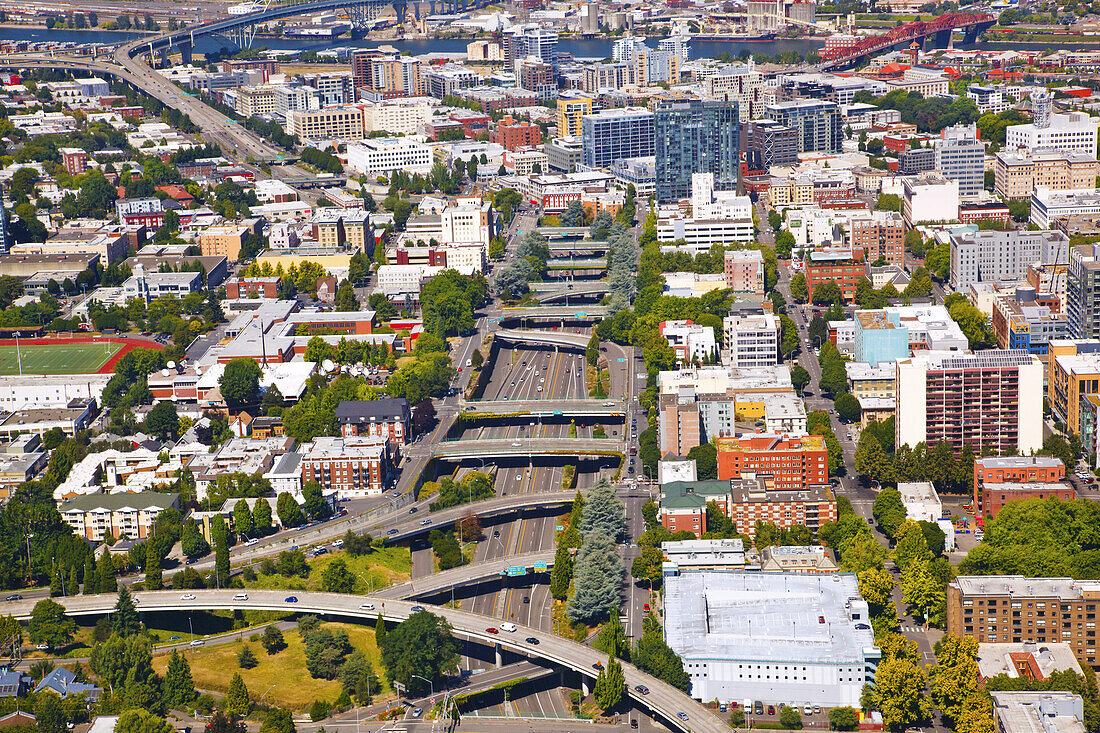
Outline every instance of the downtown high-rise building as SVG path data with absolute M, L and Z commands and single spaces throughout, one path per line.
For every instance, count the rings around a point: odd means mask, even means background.
M 658 202 L 665 203 L 690 197 L 692 175 L 696 173 L 713 173 L 715 190 L 733 190 L 737 187 L 740 164 L 740 126 L 737 102 L 691 100 L 660 103 L 655 112 L 656 193 Z
M 654 114 L 643 108 L 614 108 L 583 116 L 581 120 L 582 140 L 582 164 L 590 168 L 609 168 L 616 160 L 654 155 Z

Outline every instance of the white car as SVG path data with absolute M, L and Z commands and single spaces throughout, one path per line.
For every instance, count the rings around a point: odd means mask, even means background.
M 199 646 L 203 646 L 206 642 L 202 639 L 195 639 L 190 642 L 190 646 L 195 647 Z
M 332 545 L 334 547 L 341 547 L 345 544 L 343 539 L 338 539 L 334 541 L 333 540 Z
M 185 593 L 180 598 L 181 601 L 191 601 L 196 600 L 196 595 L 191 593 Z
M 246 546 L 252 546 L 258 543 L 258 539 L 256 538 L 252 538 L 245 542 Z
M 498 627 L 503 631 L 513 633 L 517 630 L 517 626 L 513 623 L 509 622 L 501 622 Z
M 371 603 L 360 604 L 359 608 L 363 610 L 374 610 L 376 606 L 372 603 Z
M 233 596 L 234 601 L 244 600 L 248 600 L 248 595 L 245 593 L 238 593 Z

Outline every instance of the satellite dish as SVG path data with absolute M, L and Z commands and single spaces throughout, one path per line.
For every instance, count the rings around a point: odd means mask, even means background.
M 168 369 L 173 369 L 177 366 L 176 365 L 175 361 L 169 360 L 166 365 Z
M 200 365 L 196 365 L 195 369 L 196 375 L 201 375 L 202 371 L 202 367 Z
M 161 370 L 161 375 L 167 377 L 170 373 L 169 369 L 166 368 Z
M 327 372 L 331 372 L 335 367 L 334 362 L 330 359 L 324 359 L 322 363 L 322 369 Z

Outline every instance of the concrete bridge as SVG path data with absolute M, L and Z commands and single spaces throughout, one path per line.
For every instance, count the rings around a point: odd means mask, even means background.
M 490 400 L 465 403 L 461 415 L 467 418 L 518 415 L 545 418 L 561 417 L 566 418 L 595 418 L 626 414 L 628 406 L 621 400 L 592 400 Z
M 540 573 L 553 566 L 555 551 L 545 551 L 525 553 L 463 566 L 440 572 L 435 572 L 425 577 L 390 586 L 375 593 L 378 597 L 401 599 L 423 598 L 442 593 L 454 588 L 499 580 L 503 577 L 529 577 L 535 573 Z M 514 573 L 522 567 L 526 574 L 509 574 L 509 569 L 514 569 Z
M 576 334 L 557 331 L 547 331 L 508 329 L 501 329 L 493 334 L 494 339 L 510 343 L 530 346 L 537 345 L 584 351 L 592 337 L 582 334 Z
M 502 664 L 504 650 L 534 659 L 540 659 L 575 672 L 593 682 L 599 673 L 595 665 L 606 663 L 606 654 L 551 633 L 521 625 L 513 633 L 499 632 L 497 618 L 449 608 L 387 598 L 304 591 L 257 590 L 231 590 L 147 591 L 132 594 L 139 612 L 167 612 L 186 613 L 198 610 L 259 610 L 340 617 L 372 625 L 380 614 L 387 622 L 400 623 L 419 610 L 426 610 L 445 619 L 458 637 L 482 644 L 496 651 L 497 663 Z M 652 712 L 672 729 L 686 733 L 730 733 L 727 722 L 676 688 L 624 662 L 625 692 L 636 704 Z M 70 616 L 97 616 L 112 613 L 118 600 L 116 593 L 55 598 Z M 35 600 L 7 602 L 2 611 L 22 621 L 29 621 Z M 635 689 L 639 685 L 645 686 L 647 695 Z

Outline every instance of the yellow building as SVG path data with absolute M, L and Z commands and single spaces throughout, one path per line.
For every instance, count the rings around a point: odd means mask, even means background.
M 557 104 L 557 137 L 574 136 L 582 136 L 582 116 L 592 114 L 592 99 L 580 97 L 579 98 L 559 100 Z
M 212 226 L 199 233 L 199 242 L 202 256 L 225 256 L 229 262 L 236 262 L 239 258 L 244 239 L 249 233 L 249 227 L 234 225 L 222 225 L 220 226 Z
M 1059 339 L 1050 341 L 1047 374 L 1047 398 L 1055 418 L 1064 422 L 1067 431 L 1081 435 L 1080 407 L 1082 398 L 1088 395 L 1100 393 L 1100 341 Z

